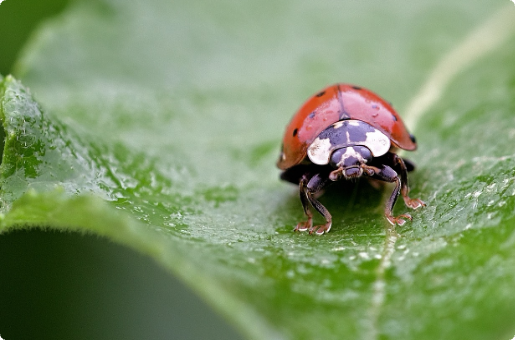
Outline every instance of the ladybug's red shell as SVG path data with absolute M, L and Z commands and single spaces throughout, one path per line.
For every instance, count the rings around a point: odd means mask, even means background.
M 287 169 L 302 162 L 306 156 L 309 145 L 316 139 L 318 135 L 330 125 L 338 121 L 348 119 L 360 120 L 369 124 L 389 137 L 394 146 L 406 150 L 415 150 L 417 146 L 413 137 L 410 135 L 400 117 L 388 102 L 369 90 L 348 84 L 335 84 L 318 93 L 307 101 L 294 116 L 287 127 L 283 140 L 282 152 L 276 166 L 283 170 Z

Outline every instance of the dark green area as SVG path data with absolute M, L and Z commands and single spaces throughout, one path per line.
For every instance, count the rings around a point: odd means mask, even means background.
M 2 24 L 0 35 L 1 56 L 0 61 L 0 74 L 6 75 L 12 72 L 13 65 L 22 48 L 31 34 L 38 26 L 43 21 L 61 12 L 68 4 L 70 0 L 47 0 L 43 1 L 33 0 L 5 0 L 0 6 L 0 21 Z
M 3 275 L 0 280 L 0 335 L 5 339 L 229 339 L 240 338 L 221 318 L 206 311 L 206 304 L 175 278 L 148 258 L 96 236 L 57 232 L 49 230 L 42 231 L 32 230 L 28 231 L 15 231 L 0 238 L 0 271 Z

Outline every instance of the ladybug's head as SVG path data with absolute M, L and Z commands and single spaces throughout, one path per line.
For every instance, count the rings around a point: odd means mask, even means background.
M 361 146 L 351 146 L 337 149 L 333 152 L 330 159 L 330 165 L 337 170 L 331 172 L 329 177 L 331 181 L 336 181 L 343 176 L 346 179 L 352 179 L 360 177 L 363 172 L 361 165 L 365 164 L 371 161 L 373 157 L 371 152 L 367 147 Z

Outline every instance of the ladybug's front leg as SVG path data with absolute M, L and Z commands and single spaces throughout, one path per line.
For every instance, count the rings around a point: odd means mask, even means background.
M 326 233 L 331 229 L 332 219 L 331 215 L 327 209 L 315 198 L 316 193 L 320 191 L 325 186 L 328 181 L 328 177 L 321 174 L 316 174 L 308 180 L 308 176 L 304 175 L 300 181 L 300 197 L 304 210 L 305 214 L 308 218 L 308 220 L 297 225 L 295 229 L 297 231 L 304 231 L 308 229 L 310 233 L 315 233 L 319 235 Z M 313 216 L 310 210 L 310 205 L 314 207 L 326 220 L 326 224 L 322 225 L 313 226 Z
M 401 226 L 405 224 L 405 219 L 412 220 L 412 217 L 408 214 L 404 214 L 394 217 L 392 213 L 393 208 L 400 193 L 400 190 L 402 186 L 402 182 L 400 178 L 396 172 L 390 167 L 386 165 L 382 165 L 380 168 L 366 165 L 362 165 L 362 169 L 363 169 L 365 173 L 374 178 L 388 182 L 395 183 L 395 188 L 392 193 L 385 206 L 385 216 L 389 222 L 393 225 L 397 224 Z

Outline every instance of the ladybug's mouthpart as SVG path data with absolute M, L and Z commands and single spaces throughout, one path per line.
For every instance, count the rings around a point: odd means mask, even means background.
M 351 179 L 358 178 L 361 176 L 362 176 L 363 171 L 361 167 L 349 167 L 344 170 L 343 174 L 346 180 L 347 179 Z
M 337 181 L 341 179 L 342 177 L 347 180 L 356 179 L 362 176 L 363 172 L 363 171 L 362 167 L 358 166 L 353 166 L 346 168 L 340 167 L 336 170 L 332 171 L 329 175 L 329 179 L 332 181 Z
M 329 176 L 328 176 L 331 181 L 335 181 L 334 182 L 339 180 L 343 174 L 344 168 L 343 167 L 339 167 L 339 168 L 331 172 L 330 172 Z

